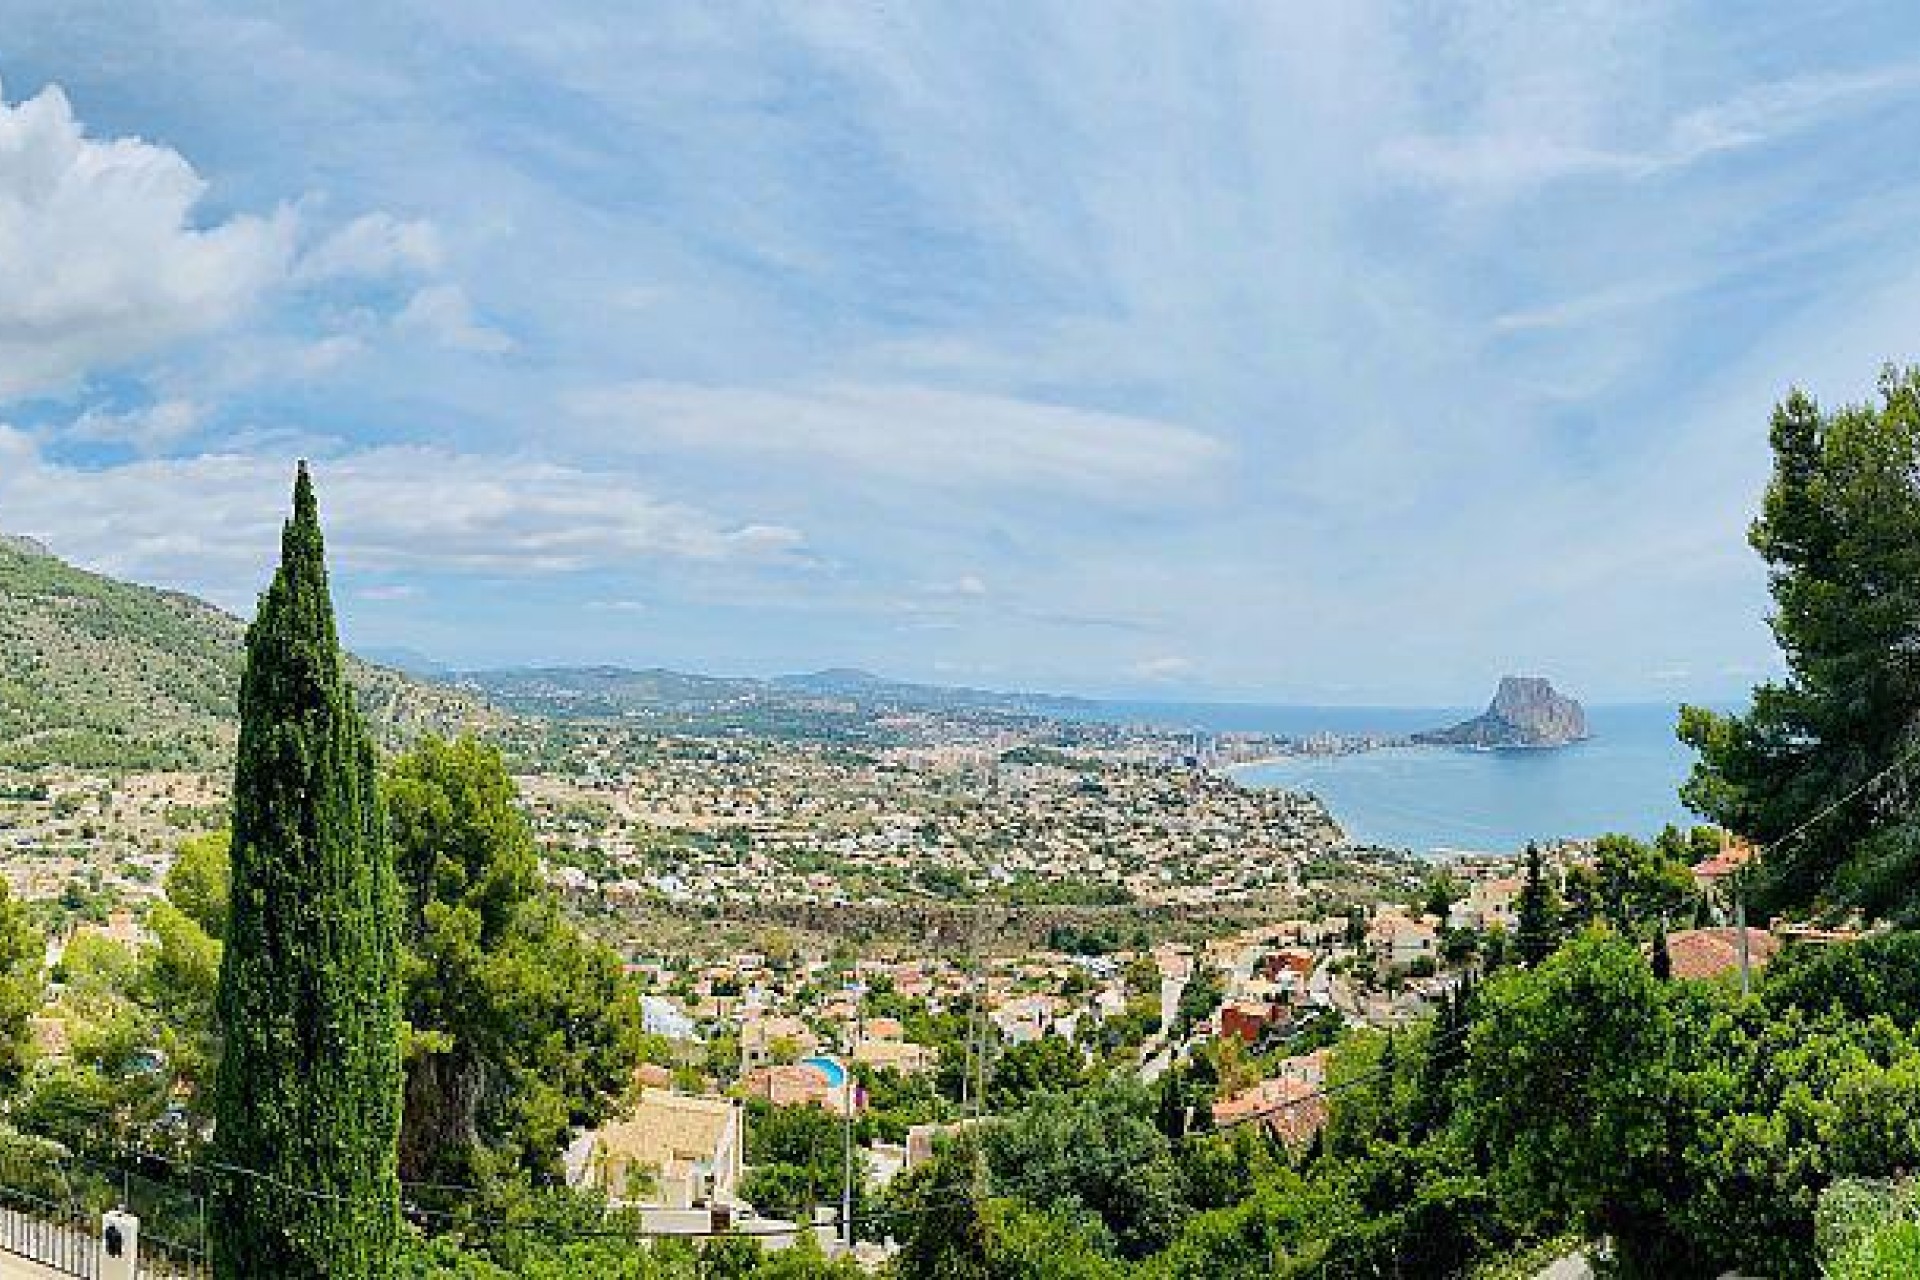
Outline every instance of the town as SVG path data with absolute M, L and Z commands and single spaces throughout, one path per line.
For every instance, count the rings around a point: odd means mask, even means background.
M 880 1195 L 958 1126 L 1097 1073 L 1120 1073 L 1156 1087 L 1199 1072 L 1206 1129 L 1257 1126 L 1298 1157 L 1328 1123 L 1328 1050 L 1357 1033 L 1414 1027 L 1515 946 L 1530 866 L 1520 850 L 1431 860 L 1353 845 L 1313 796 L 1245 787 L 1154 740 L 1110 734 L 1096 745 L 1043 745 L 1008 731 L 956 730 L 952 743 L 870 748 L 772 739 L 659 737 L 616 724 L 542 726 L 518 719 L 505 737 L 521 744 L 564 732 L 569 752 L 513 779 L 547 885 L 582 927 L 614 944 L 645 1035 L 645 1057 L 619 1115 L 576 1136 L 565 1157 L 567 1180 L 638 1208 L 650 1230 L 669 1235 L 747 1223 L 774 1248 L 810 1233 L 869 1262 L 888 1255 L 887 1236 L 848 1241 L 842 1194 Z M 97 967 L 103 948 L 131 968 L 155 939 L 146 921 L 178 848 L 225 825 L 225 780 L 213 775 L 34 770 L 0 776 L 0 831 L 9 886 L 44 925 L 53 973 L 79 943 Z M 1794 931 L 1727 928 L 1735 906 L 1721 887 L 1746 854 L 1669 834 L 1665 884 L 1676 919 L 1663 941 L 1675 973 L 1698 979 L 1765 965 Z M 848 1127 L 848 1158 L 837 1175 L 795 1192 L 792 1154 L 772 1140 L 801 1108 Z M 1560 900 L 1599 899 L 1609 844 L 1558 842 L 1536 858 Z M 32 1026 L 43 1062 L 70 1052 L 80 995 L 57 981 Z

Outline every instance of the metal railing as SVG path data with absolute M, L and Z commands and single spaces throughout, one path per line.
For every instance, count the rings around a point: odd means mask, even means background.
M 143 1280 L 211 1280 L 212 1270 L 205 1244 L 205 1201 L 201 1188 L 181 1180 L 155 1178 L 129 1165 L 106 1164 L 67 1153 L 50 1145 L 33 1148 L 14 1146 L 0 1151 L 0 1253 L 32 1261 L 50 1270 L 82 1280 L 96 1280 L 104 1257 L 102 1211 L 115 1208 L 127 1211 L 139 1221 L 135 1275 Z
M 87 1280 L 97 1277 L 99 1261 L 98 1220 L 73 1208 L 12 1188 L 0 1186 L 0 1252 L 34 1262 L 50 1269 Z

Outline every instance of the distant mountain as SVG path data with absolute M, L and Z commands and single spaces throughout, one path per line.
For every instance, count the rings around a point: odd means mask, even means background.
M 1414 741 L 1425 744 L 1494 748 L 1526 747 L 1535 748 L 1563 746 L 1590 736 L 1583 708 L 1577 701 L 1556 692 L 1547 678 L 1506 676 L 1501 680 L 1492 703 L 1483 714 L 1445 729 L 1414 734 Z
M 896 681 L 857 669 L 839 668 L 767 679 L 698 675 L 658 668 L 632 669 L 610 666 L 493 669 L 462 673 L 457 681 L 499 705 L 518 712 L 563 717 L 640 719 L 687 731 L 740 730 L 809 737 L 869 737 L 873 722 L 904 713 L 1040 717 L 1086 715 L 1093 704 L 1054 695 L 998 692 Z
M 414 677 L 445 682 L 458 675 L 455 669 L 418 650 L 400 646 L 360 646 L 358 653 L 363 660 Z
M 119 581 L 68 565 L 28 538 L 0 537 L 0 765 L 127 769 L 216 768 L 228 763 L 237 731 L 236 708 L 245 626 L 240 619 L 192 596 Z M 350 658 L 349 674 L 375 733 L 392 742 L 426 729 L 451 729 L 482 723 L 490 712 L 472 695 Z
M 845 698 L 870 705 L 889 705 L 918 709 L 970 708 L 1036 715 L 1090 715 L 1096 703 L 1070 696 L 1024 692 L 993 691 L 963 686 L 942 686 L 892 680 L 859 669 L 835 668 L 817 672 L 776 677 L 770 682 L 778 688 L 825 697 Z
M 516 711 L 565 717 L 615 717 L 646 710 L 689 711 L 737 705 L 762 698 L 769 687 L 762 681 L 690 674 L 659 668 L 637 669 L 603 666 L 520 668 L 462 672 L 455 678 L 459 684 L 482 693 L 490 700 Z

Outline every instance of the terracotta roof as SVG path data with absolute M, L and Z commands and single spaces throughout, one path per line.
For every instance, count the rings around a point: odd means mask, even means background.
M 1299 1079 L 1282 1077 L 1266 1080 L 1239 1094 L 1214 1102 L 1212 1110 L 1216 1126 L 1257 1121 L 1295 1151 L 1303 1149 L 1327 1122 L 1330 1110 L 1326 1098 L 1311 1085 Z
M 1753 846 L 1744 840 L 1733 837 L 1721 851 L 1693 866 L 1692 871 L 1696 877 L 1711 880 L 1720 878 L 1738 871 L 1754 857 L 1756 852 Z
M 777 1106 L 816 1105 L 834 1109 L 843 1091 L 834 1086 L 820 1065 L 804 1062 L 758 1068 L 747 1073 L 741 1085 L 749 1095 L 762 1098 Z
M 1672 973 L 1675 978 L 1706 979 L 1737 971 L 1739 963 L 1739 930 L 1730 926 L 1676 932 L 1668 936 L 1668 951 L 1672 961 Z M 1755 969 L 1763 967 L 1780 949 L 1781 941 L 1765 930 L 1749 927 L 1746 931 L 1750 966 Z

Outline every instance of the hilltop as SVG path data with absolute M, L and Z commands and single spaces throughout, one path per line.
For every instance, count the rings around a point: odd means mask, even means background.
M 116 580 L 66 564 L 32 539 L 0 535 L 0 765 L 33 767 L 56 765 L 95 769 L 198 769 L 222 767 L 229 759 L 237 730 L 235 708 L 242 665 L 245 622 L 191 595 Z M 375 733 L 392 742 L 428 730 L 451 730 L 485 721 L 488 711 L 471 693 L 416 681 L 394 671 L 349 658 L 350 677 Z
M 1584 711 L 1577 701 L 1558 693 L 1547 678 L 1504 676 L 1486 713 L 1444 729 L 1415 734 L 1414 741 L 1425 744 L 1496 748 L 1521 747 L 1556 747 L 1587 739 L 1589 733 Z

